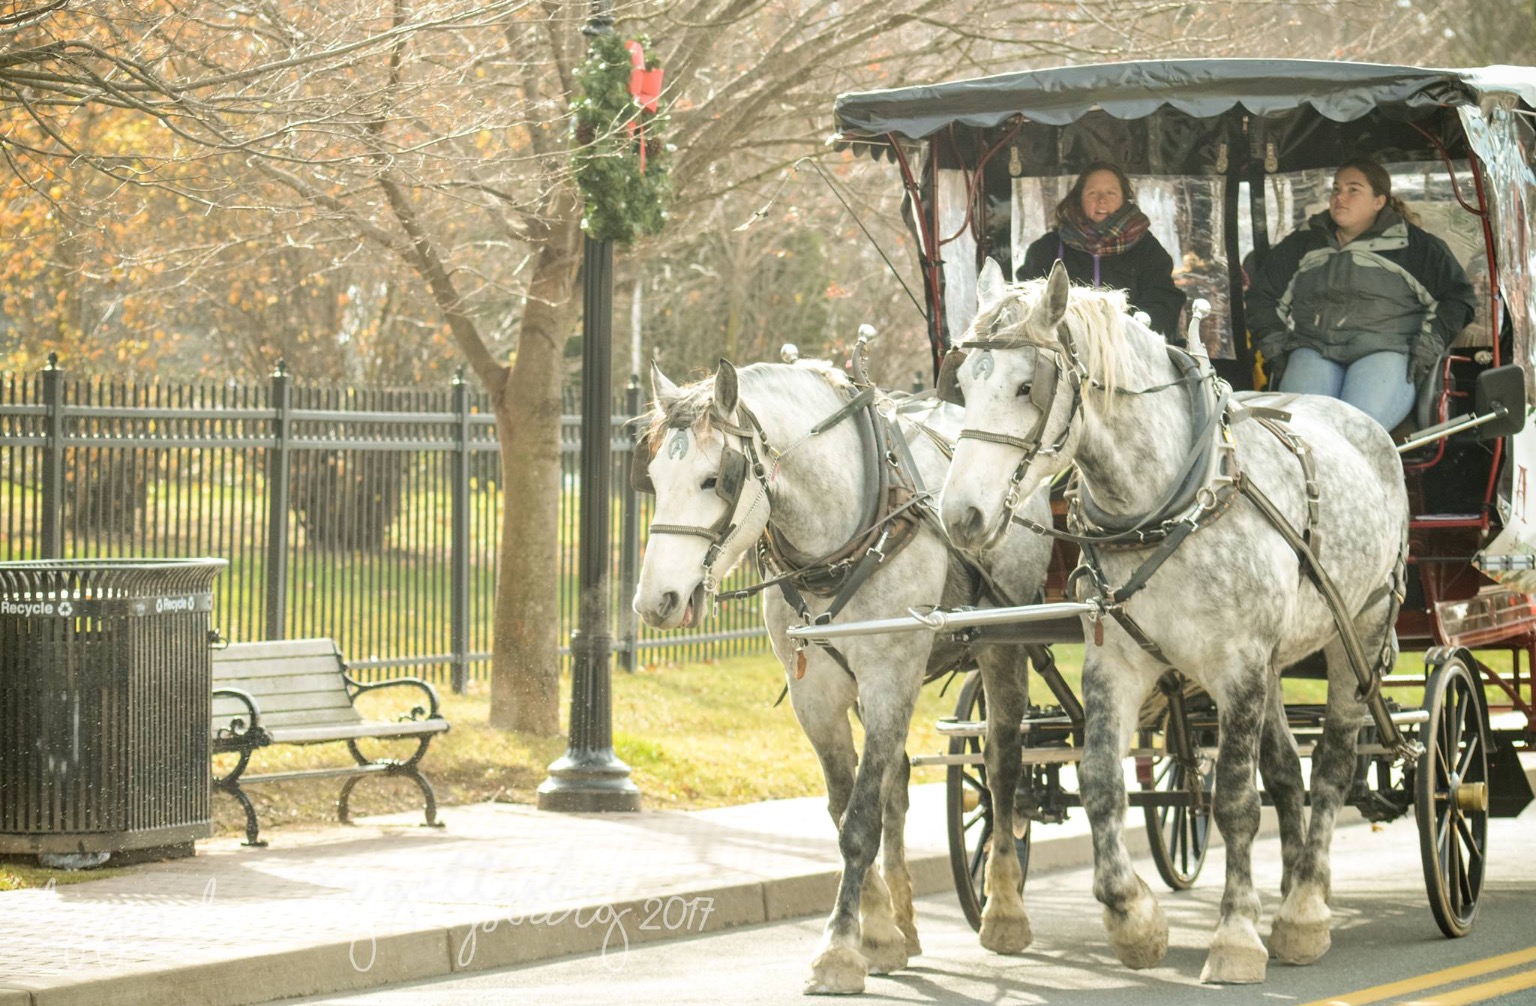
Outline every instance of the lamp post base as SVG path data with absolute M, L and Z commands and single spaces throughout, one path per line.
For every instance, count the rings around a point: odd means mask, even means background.
M 609 751 L 591 751 L 578 754 L 570 751 L 549 766 L 549 777 L 538 787 L 537 806 L 540 810 L 569 813 L 574 812 L 638 812 L 641 808 L 641 793 L 629 777 L 629 767 Z

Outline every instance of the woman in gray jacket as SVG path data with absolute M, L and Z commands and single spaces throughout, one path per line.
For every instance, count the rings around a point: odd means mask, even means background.
M 1328 395 L 1351 403 L 1390 430 L 1407 417 L 1416 397 L 1416 386 L 1475 313 L 1475 293 L 1464 272 L 1444 241 L 1418 227 L 1399 199 L 1392 196 L 1390 174 L 1373 160 L 1355 159 L 1341 166 L 1335 175 L 1329 208 L 1275 246 L 1262 262 L 1246 298 L 1250 327 L 1273 377 L 1278 370 L 1280 391 Z

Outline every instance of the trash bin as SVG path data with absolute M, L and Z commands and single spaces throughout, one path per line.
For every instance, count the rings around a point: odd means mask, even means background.
M 194 839 L 210 835 L 211 614 L 213 581 L 228 563 L 219 558 L 170 560 L 118 559 L 0 562 L 0 853 L 32 853 L 46 864 L 65 856 L 79 866 L 100 863 L 109 854 L 152 849 L 160 855 L 192 855 Z

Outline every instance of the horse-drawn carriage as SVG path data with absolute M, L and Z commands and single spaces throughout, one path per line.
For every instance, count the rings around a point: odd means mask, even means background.
M 936 372 L 978 314 L 978 279 L 988 258 L 1014 267 L 1075 174 L 1094 161 L 1116 162 L 1131 175 L 1154 230 L 1173 255 L 1179 285 L 1218 308 L 1190 325 L 1191 348 L 1236 389 L 1252 388 L 1256 362 L 1244 331 L 1244 266 L 1324 204 L 1332 167 L 1362 153 L 1382 161 L 1430 230 L 1446 238 L 1480 291 L 1479 314 L 1424 384 L 1409 428 L 1397 430 L 1411 509 L 1407 576 L 1395 623 L 1403 648 L 1425 650 L 1423 673 L 1375 675 L 1361 684 L 1372 711 L 1347 799 L 1372 821 L 1417 812 L 1430 906 L 1447 936 L 1469 931 L 1481 892 L 1487 816 L 1518 813 L 1532 797 L 1516 754 L 1536 735 L 1531 673 L 1536 664 L 1536 542 L 1526 489 L 1536 434 L 1525 422 L 1536 348 L 1531 211 L 1536 208 L 1536 71 L 1508 67 L 1452 71 L 1301 61 L 1210 60 L 1079 67 L 842 96 L 836 110 L 839 143 L 854 153 L 892 161 L 902 175 L 920 254 Z M 1137 724 L 1133 805 L 1144 806 L 1154 859 L 1164 880 L 1176 890 L 1192 882 L 1206 853 L 1217 714 L 1207 698 L 1180 687 L 1171 674 Z M 977 680 L 963 688 L 954 719 L 941 724 L 951 750 L 914 761 L 949 766 L 951 850 L 962 907 L 975 925 L 985 900 L 982 866 L 995 843 L 980 742 L 986 702 Z M 1027 864 L 1028 820 L 1056 821 L 1078 798 L 1061 784 L 1060 766 L 1081 758 L 1085 716 L 1069 689 L 1051 682 L 1059 700 L 1025 718 L 1024 777 L 1015 799 L 1026 811 L 1014 848 Z M 1106 616 L 1100 597 L 1092 602 L 913 615 L 912 626 L 969 638 L 1069 642 Z M 1321 730 L 1322 708 L 1293 702 L 1286 710 L 1305 756 Z M 792 637 L 837 639 L 861 626 L 792 629 Z
M 767 369 L 722 367 L 713 384 L 678 388 L 661 376 L 639 477 L 660 496 L 636 610 L 662 627 L 701 618 L 721 570 L 754 542 L 772 592 L 764 608 L 799 716 L 822 758 L 846 868 L 809 989 L 859 991 L 865 971 L 898 968 L 917 947 L 899 839 L 907 769 L 892 752 L 924 670 L 1010 647 L 1050 692 L 1035 702 L 1006 660 L 987 662 L 963 686 L 946 753 L 917 760 L 949 766 L 951 851 L 962 906 L 988 948 L 1017 953 L 1031 939 L 1021 897 L 1032 823 L 1054 821 L 1081 802 L 1095 831 L 1096 887 L 1116 954 L 1134 968 L 1157 963 L 1166 948 L 1167 922 L 1130 865 L 1120 831 L 1126 805 L 1143 807 L 1158 872 L 1176 890 L 1195 881 L 1215 822 L 1228 844 L 1228 893 L 1203 977 L 1216 982 L 1262 981 L 1269 954 L 1301 964 L 1329 946 L 1327 849 L 1336 811 L 1350 804 L 1374 821 L 1417 813 L 1430 908 L 1447 936 L 1468 932 L 1481 894 L 1488 816 L 1519 811 L 1531 797 L 1516 755 L 1536 734 L 1536 537 L 1525 483 L 1536 445 L 1525 407 L 1536 384 L 1536 298 L 1531 297 L 1535 70 L 1448 71 L 1303 61 L 1206 60 L 1080 67 L 844 96 L 837 101 L 838 143 L 899 169 L 917 242 L 939 396 L 964 406 L 964 419 L 891 405 L 857 376 L 804 383 Z M 1395 443 L 1371 419 L 1330 399 L 1244 395 L 1258 374 L 1245 331 L 1242 263 L 1303 222 L 1339 163 L 1364 153 L 1381 161 L 1430 229 L 1448 240 L 1482 294 L 1478 317 L 1441 359 Z M 1192 303 L 1187 352 L 1164 343 L 1114 295 L 1068 287 L 1063 272 L 1027 285 L 1005 282 L 1072 176 L 1098 160 L 1125 167 Z M 1285 895 L 1266 946 L 1245 861 L 1258 824 L 1257 770 L 1278 813 L 1286 860 Z M 1276 669 L 1328 678 L 1327 703 L 1288 701 L 1272 680 Z M 1081 690 L 1056 670 L 1048 644 L 1084 645 Z M 867 743 L 855 773 L 845 717 L 857 701 Z M 1048 603 L 1023 605 L 1055 539 Z M 1398 642 L 1425 652 L 1423 673 L 1397 674 Z M 882 843 L 887 890 L 867 870 Z M 1056 484 L 1053 519 L 1037 486 Z M 794 401 L 789 414 L 770 414 L 774 395 Z M 1301 757 L 1312 758 L 1311 788 L 1302 785 Z

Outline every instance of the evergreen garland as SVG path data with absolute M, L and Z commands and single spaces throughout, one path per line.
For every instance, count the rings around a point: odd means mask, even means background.
M 638 234 L 655 235 L 661 231 L 667 219 L 665 207 L 670 196 L 669 153 L 661 135 L 669 117 L 663 108 L 654 113 L 638 108 L 629 90 L 631 58 L 623 39 L 611 34 L 592 38 L 585 61 L 577 69 L 576 94 L 572 105 L 573 167 L 584 202 L 582 229 L 593 239 L 630 243 Z M 645 172 L 641 173 L 639 143 L 645 142 Z M 625 126 L 632 119 L 640 127 L 632 136 Z M 655 58 L 646 54 L 647 69 L 657 68 Z

